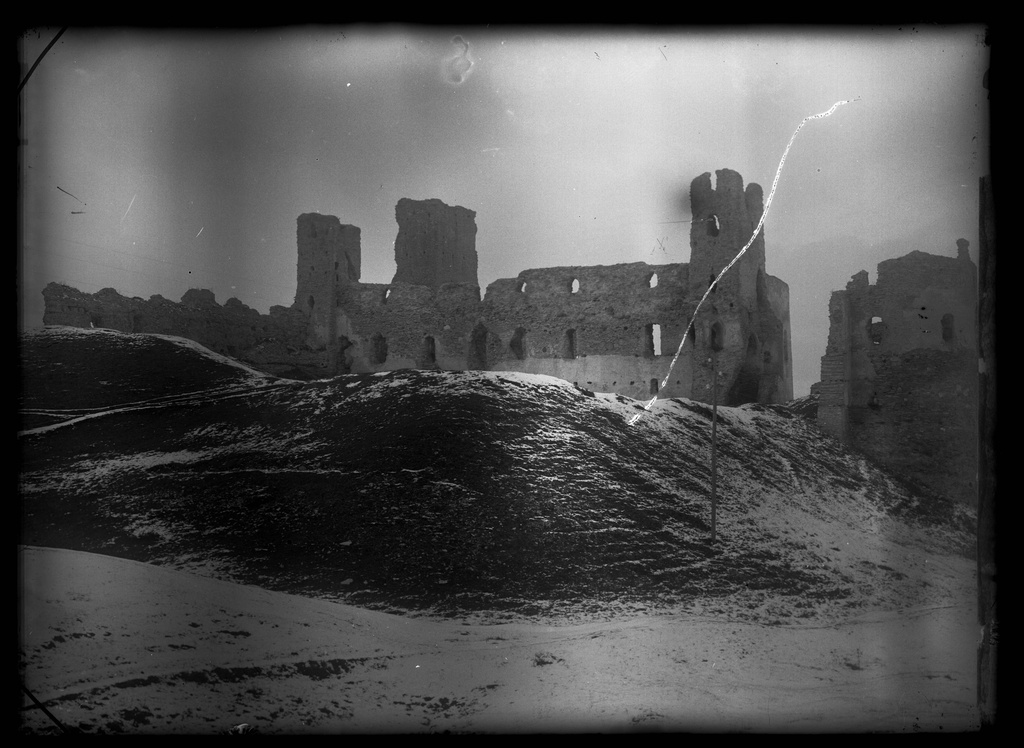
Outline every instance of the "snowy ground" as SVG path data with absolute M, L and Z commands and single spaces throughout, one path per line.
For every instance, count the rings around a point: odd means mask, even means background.
M 649 412 L 629 398 L 590 392 L 549 377 L 501 372 L 395 372 L 304 382 L 268 378 L 175 338 L 56 328 L 22 338 L 20 679 L 64 726 L 85 733 L 218 734 L 244 721 L 264 733 L 650 731 L 961 731 L 977 729 L 975 652 L 977 640 L 973 510 L 912 490 L 780 405 L 717 409 L 717 542 L 710 542 L 711 408 L 688 400 L 659 401 Z M 22 733 L 58 733 L 58 727 L 24 695 Z
M 627 617 L 611 622 L 564 625 L 513 623 L 489 625 L 393 615 L 206 578 L 142 563 L 82 552 L 22 547 L 22 681 L 63 725 L 90 733 L 220 733 L 244 721 L 264 733 L 403 732 L 714 731 L 828 732 L 832 731 L 951 732 L 977 729 L 975 682 L 976 621 L 973 562 L 955 557 L 934 558 L 932 605 L 893 612 L 869 612 L 838 622 L 769 626 L 689 613 Z M 21 712 L 23 732 L 54 733 L 58 728 L 36 707 Z

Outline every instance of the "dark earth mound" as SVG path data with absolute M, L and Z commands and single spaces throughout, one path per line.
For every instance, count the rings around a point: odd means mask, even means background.
M 974 515 L 957 505 L 912 493 L 781 405 L 719 409 L 718 543 L 710 543 L 710 407 L 690 401 L 659 402 L 650 413 L 628 398 L 591 393 L 550 377 L 497 372 L 399 371 L 301 383 L 262 376 L 167 338 L 54 329 L 24 343 L 23 409 L 64 425 L 22 433 L 22 543 L 97 552 L 213 574 L 237 581 L 388 610 L 414 610 L 452 615 L 488 610 L 518 615 L 601 614 L 611 610 L 658 608 L 740 595 L 750 599 L 751 616 L 762 614 L 766 596 L 789 601 L 774 616 L 809 616 L 823 607 L 854 603 L 865 590 L 905 597 L 883 562 L 848 558 L 843 539 L 870 544 L 883 525 L 913 547 L 969 553 Z

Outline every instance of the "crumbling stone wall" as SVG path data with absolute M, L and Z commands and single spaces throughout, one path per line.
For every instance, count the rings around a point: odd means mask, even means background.
M 49 283 L 43 291 L 45 306 L 43 321 L 44 325 L 65 325 L 83 328 L 108 328 L 130 333 L 152 333 L 174 335 L 194 340 L 212 350 L 238 359 L 275 375 L 305 378 L 325 375 L 329 364 L 326 351 L 314 351 L 304 344 L 309 317 L 299 309 L 273 305 L 268 315 L 263 315 L 233 297 L 222 306 L 217 303 L 213 293 L 207 290 L 191 289 L 183 295 L 180 304 L 155 294 L 148 301 L 138 297 L 125 297 L 110 288 L 89 295 L 63 284 Z
M 436 200 L 401 200 L 397 207 L 396 274 L 391 284 L 360 283 L 360 230 L 331 216 L 304 214 L 297 219 L 297 292 L 292 308 L 275 307 L 264 317 L 232 298 L 222 308 L 208 291 L 190 290 L 178 305 L 164 300 L 127 300 L 108 289 L 94 297 L 69 289 L 50 291 L 45 324 L 101 325 L 127 331 L 177 333 L 270 372 L 315 377 L 411 368 L 512 370 L 556 376 L 591 390 L 616 392 L 642 400 L 654 395 L 711 400 L 710 346 L 714 333 L 725 345 L 719 356 L 719 401 L 730 406 L 752 401 L 777 402 L 792 399 L 787 285 L 765 273 L 763 235 L 755 242 L 701 311 L 665 387 L 661 387 L 708 279 L 694 279 L 694 266 L 717 275 L 748 240 L 762 212 L 760 186 L 744 187 L 740 175 L 722 169 L 712 189 L 709 173 L 695 179 L 692 187 L 694 215 L 700 228 L 692 234 L 691 264 L 590 266 L 535 269 L 492 283 L 481 300 L 477 277 L 474 212 Z
M 703 174 L 692 180 L 690 188 L 691 206 L 691 294 L 699 297 L 749 240 L 763 213 L 763 193 L 760 186 L 753 183 L 744 188 L 741 175 L 731 169 L 716 170 L 716 180 L 713 187 L 710 173 Z M 757 271 L 765 268 L 765 239 L 763 228 L 738 264 L 722 279 L 717 288 L 731 297 L 752 298 L 756 290 Z
M 488 325 L 488 368 L 547 374 L 571 381 L 586 389 L 617 392 L 641 399 L 658 392 L 695 306 L 687 297 L 688 269 L 687 264 L 651 265 L 642 262 L 610 266 L 558 267 L 523 271 L 517 278 L 497 280 L 486 289 L 482 315 Z M 666 389 L 658 393 L 664 397 L 689 396 L 691 383 L 690 366 L 691 340 L 675 369 Z
M 362 373 L 405 368 L 459 370 L 486 366 L 467 367 L 467 346 L 474 327 L 479 322 L 480 306 L 479 288 L 474 284 L 446 284 L 439 287 L 396 282 L 390 284 L 354 284 L 341 289 L 338 304 L 335 310 L 339 373 Z
M 933 255 L 918 251 L 879 264 L 876 285 L 870 285 L 866 271 L 854 275 L 845 290 L 834 292 L 830 300 L 830 333 L 821 366 L 821 381 L 815 389 L 819 394 L 818 419 L 820 426 L 884 465 L 945 494 L 973 504 L 977 487 L 977 272 L 967 253 L 967 242 L 959 240 L 957 258 Z
M 449 206 L 437 199 L 418 201 L 402 198 L 396 206 L 396 219 L 399 229 L 395 244 L 396 273 L 392 282 L 436 287 L 450 283 L 478 284 L 478 264 L 475 242 L 476 235 L 475 212 L 460 206 Z
M 342 225 L 337 217 L 312 213 L 300 215 L 297 220 L 297 287 L 294 308 L 302 309 L 308 317 L 306 346 L 316 350 L 325 350 L 336 335 L 334 327 L 334 313 L 338 300 L 338 289 L 359 280 L 361 260 L 360 229 L 351 225 Z

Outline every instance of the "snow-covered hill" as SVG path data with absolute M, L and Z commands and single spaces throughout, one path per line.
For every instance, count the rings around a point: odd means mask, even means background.
M 51 328 L 22 339 L 20 678 L 62 726 L 86 733 L 218 733 L 244 721 L 264 732 L 520 732 L 580 730 L 955 731 L 977 728 L 973 646 L 976 640 L 973 514 L 962 506 L 914 491 L 825 435 L 790 407 L 757 405 L 718 409 L 717 543 L 710 542 L 711 408 L 686 400 L 660 401 L 649 411 L 628 398 L 585 391 L 548 377 L 496 372 L 404 371 L 300 383 L 261 375 L 180 339 Z M 60 728 L 26 697 L 20 725 L 25 733 L 56 732 Z
M 648 412 L 629 398 L 588 392 L 551 377 L 497 372 L 402 371 L 302 382 L 261 377 L 173 338 L 53 329 L 36 333 L 25 351 L 26 370 L 34 374 L 22 396 L 27 410 L 48 413 L 48 428 L 27 429 L 22 436 L 23 542 L 110 554 L 280 590 L 386 610 L 508 619 L 527 617 L 583 620 L 634 611 L 699 610 L 746 620 L 780 623 L 925 603 L 934 597 L 935 560 L 972 553 L 973 515 L 959 505 L 914 493 L 780 405 L 718 409 L 718 542 L 710 543 L 710 407 L 686 400 L 660 401 Z

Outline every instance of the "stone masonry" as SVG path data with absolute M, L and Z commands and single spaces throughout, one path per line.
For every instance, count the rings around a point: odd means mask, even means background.
M 879 263 L 876 285 L 869 285 L 866 271 L 854 275 L 845 290 L 833 292 L 829 305 L 830 329 L 826 352 L 821 363 L 821 382 L 811 389 L 819 394 L 818 425 L 896 473 L 906 475 L 938 492 L 974 504 L 977 488 L 977 415 L 978 411 L 977 270 L 967 254 L 967 241 L 960 239 L 956 258 L 917 252 Z
M 709 283 L 748 241 L 763 211 L 761 189 L 730 170 L 720 170 L 713 188 L 710 173 L 697 177 L 691 186 L 693 221 L 690 264 L 577 266 L 524 270 L 516 278 L 494 281 L 481 299 L 477 276 L 475 212 L 435 200 L 400 200 L 397 206 L 396 273 L 390 284 L 360 283 L 359 229 L 330 216 L 303 214 L 297 220 L 297 291 L 292 308 L 274 307 L 264 316 L 231 298 L 222 308 L 208 291 L 189 291 L 178 305 L 155 296 L 148 300 L 123 298 L 110 288 L 91 296 L 53 283 L 46 288 L 44 324 L 110 327 L 128 332 L 158 332 L 184 336 L 274 374 L 308 378 L 409 368 L 508 370 L 557 376 L 589 390 L 619 393 L 642 400 L 654 395 L 711 400 L 710 341 L 721 340 L 719 402 L 730 406 L 748 402 L 785 402 L 792 398 L 788 285 L 766 273 L 763 231 L 703 306 L 666 386 L 661 386 L 696 306 Z
M 436 199 L 418 201 L 402 198 L 396 206 L 396 219 L 399 229 L 395 244 L 395 254 L 397 270 L 392 282 L 438 287 L 450 283 L 478 284 L 478 270 L 475 240 L 477 231 L 474 211 L 458 206 L 451 207 Z

